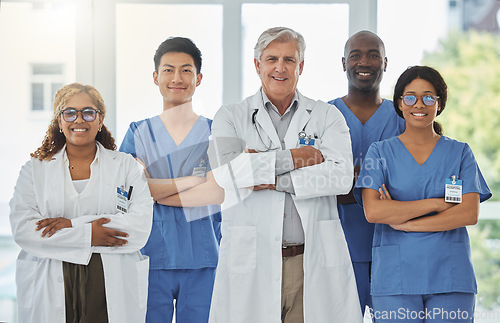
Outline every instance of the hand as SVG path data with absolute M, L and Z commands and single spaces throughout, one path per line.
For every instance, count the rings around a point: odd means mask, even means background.
M 245 148 L 244 152 L 247 153 L 259 153 L 257 151 L 253 149 Z
M 300 148 L 292 149 L 290 150 L 295 169 L 314 165 L 322 163 L 325 160 L 320 150 L 317 149 L 309 145 Z
M 392 198 L 387 189 L 385 185 L 386 184 L 382 184 L 382 188 L 379 188 L 380 197 L 378 197 L 382 200 L 392 200 Z
M 150 176 L 144 163 L 137 157 L 135 159 L 143 166 L 146 178 L 150 178 Z
M 411 220 L 401 224 L 395 224 L 389 225 L 394 229 L 400 231 L 404 231 L 406 232 L 410 231 L 410 223 L 409 223 Z
M 127 233 L 107 228 L 102 225 L 110 222 L 110 218 L 101 218 L 92 222 L 92 231 L 91 246 L 103 246 L 112 247 L 121 246 L 125 245 L 128 241 L 117 237 L 128 237 Z
M 45 228 L 43 231 L 41 236 L 43 237 L 47 235 L 47 237 L 50 237 L 59 230 L 64 228 L 68 228 L 72 227 L 72 223 L 69 219 L 61 217 L 56 217 L 58 218 L 48 218 L 41 220 L 36 223 L 37 224 L 36 231 L 43 229 L 41 228 Z

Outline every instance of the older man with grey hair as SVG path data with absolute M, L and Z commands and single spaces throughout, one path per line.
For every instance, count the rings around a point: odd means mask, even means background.
M 348 193 L 352 185 L 353 173 L 349 130 L 341 113 L 324 102 L 312 100 L 302 95 L 296 88 L 304 66 L 305 41 L 300 34 L 288 28 L 278 27 L 266 30 L 258 39 L 254 53 L 255 68 L 260 77 L 262 86 L 256 94 L 239 103 L 222 106 L 215 116 L 212 128 L 212 139 L 209 150 L 213 173 L 218 184 L 226 190 L 222 214 L 222 239 L 209 321 L 214 323 L 343 322 L 356 323 L 362 321 L 352 266 L 336 208 L 336 195 Z

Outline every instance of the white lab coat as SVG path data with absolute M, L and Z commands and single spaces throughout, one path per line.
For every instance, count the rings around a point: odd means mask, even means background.
M 237 104 L 222 106 L 214 118 L 212 129 L 212 140 L 209 151 L 215 179 L 225 190 L 226 197 L 222 213 L 222 239 L 209 320 L 212 323 L 281 323 L 282 256 L 281 252 L 285 193 L 273 190 L 251 191 L 245 188 L 254 185 L 275 183 L 275 168 L 276 152 L 272 149 L 281 149 L 279 139 L 268 113 L 264 107 L 261 91 Z M 335 108 L 323 102 L 309 99 L 298 93 L 298 108 L 293 117 L 284 140 L 287 149 L 299 147 L 298 133 L 303 129 L 306 134 L 319 137 L 317 144 L 325 159 L 323 163 L 291 171 L 295 193 L 292 197 L 301 219 L 305 234 L 304 273 L 304 323 L 359 323 L 362 319 L 354 275 L 346 243 L 337 212 L 336 195 L 349 193 L 353 180 L 352 156 L 349 130 L 341 113 Z M 245 147 L 260 151 L 271 150 L 263 153 L 241 153 Z M 246 141 L 231 140 L 227 138 L 240 138 Z
M 65 146 L 49 161 L 43 161 L 33 158 L 25 164 L 21 170 L 10 205 L 11 209 L 10 218 L 14 239 L 22 248 L 17 261 L 16 275 L 18 310 L 18 321 L 24 323 L 66 323 L 62 261 L 78 264 L 88 264 L 92 253 L 100 253 L 102 257 L 109 323 L 129 322 L 133 323 L 144 322 L 146 313 L 149 258 L 138 251 L 146 244 L 152 224 L 153 203 L 142 168 L 130 155 L 106 149 L 98 142 L 98 151 L 92 167 L 99 167 L 98 190 L 94 191 L 96 213 L 81 215 L 65 215 L 65 194 L 65 186 L 72 185 L 65 155 Z M 128 244 L 120 247 L 91 247 L 91 221 L 102 217 L 111 218 L 110 222 L 104 226 L 129 233 Z M 72 228 L 61 229 L 51 237 L 41 237 L 41 231 L 35 231 L 37 221 L 41 219 L 62 216 L 72 218 Z M 117 188 L 123 185 L 126 189 L 133 187 L 128 213 L 121 213 L 116 210 Z

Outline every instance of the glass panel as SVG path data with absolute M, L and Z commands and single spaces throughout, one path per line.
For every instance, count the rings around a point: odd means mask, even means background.
M 154 84 L 152 75 L 154 70 L 153 57 L 157 48 L 162 41 L 172 36 L 179 36 L 191 38 L 201 51 L 203 60 L 202 67 L 203 80 L 196 90 L 193 100 L 194 109 L 196 113 L 212 118 L 221 105 L 222 99 L 222 5 L 164 5 L 142 4 L 117 4 L 116 28 L 117 40 L 117 129 L 115 137 L 120 144 L 131 121 L 141 120 L 162 113 L 162 99 L 158 87 Z
M 396 0 L 378 0 L 378 34 L 385 44 L 388 61 L 387 70 L 381 85 L 381 93 L 383 97 L 392 98 L 393 88 L 400 74 L 409 66 L 416 65 L 420 65 L 425 51 L 432 51 L 437 47 L 439 39 L 445 37 L 448 31 L 448 0 L 408 0 L 404 1 Z M 411 23 L 419 20 L 421 23 Z
M 243 4 L 242 9 L 243 57 L 244 74 L 243 89 L 244 97 L 252 95 L 257 91 L 261 84 L 253 62 L 253 48 L 260 34 L 268 28 L 278 26 L 290 27 L 304 36 L 306 42 L 305 61 L 303 72 L 299 79 L 298 88 L 301 93 L 312 98 L 327 101 L 347 94 L 347 84 L 345 75 L 342 71 L 341 59 L 343 55 L 343 46 L 348 37 L 349 4 Z M 314 17 L 314 19 L 304 19 L 307 17 Z
M 59 75 L 63 73 L 63 68 L 62 64 L 34 64 L 33 67 L 33 74 L 35 75 L 39 74 L 48 75 Z
M 32 110 L 43 110 L 44 108 L 44 85 L 41 83 L 33 83 L 32 86 Z
M 59 83 L 52 83 L 51 88 L 51 96 L 50 107 L 47 107 L 48 110 L 53 111 L 53 107 L 54 99 L 56 92 L 65 84 Z

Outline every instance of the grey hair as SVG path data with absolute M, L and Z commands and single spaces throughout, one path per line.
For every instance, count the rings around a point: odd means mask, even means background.
M 265 49 L 271 42 L 276 40 L 282 42 L 286 42 L 294 39 L 297 43 L 299 54 L 299 59 L 301 63 L 304 59 L 304 54 L 306 47 L 305 40 L 301 34 L 289 28 L 285 27 L 272 27 L 263 32 L 259 37 L 256 44 L 254 48 L 254 58 L 260 61 L 260 57 Z

